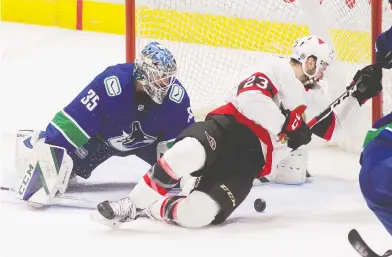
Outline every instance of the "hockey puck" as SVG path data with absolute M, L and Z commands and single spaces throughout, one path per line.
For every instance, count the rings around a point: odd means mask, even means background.
M 263 212 L 266 208 L 266 203 L 263 199 L 259 198 L 257 198 L 254 202 L 254 207 L 257 212 Z

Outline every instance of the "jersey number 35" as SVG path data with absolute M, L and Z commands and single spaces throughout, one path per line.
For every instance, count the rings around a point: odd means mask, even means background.
M 86 106 L 86 108 L 90 111 L 91 111 L 98 105 L 99 97 L 95 92 L 94 90 L 90 89 L 88 92 L 87 96 L 86 96 L 81 99 L 81 103 Z

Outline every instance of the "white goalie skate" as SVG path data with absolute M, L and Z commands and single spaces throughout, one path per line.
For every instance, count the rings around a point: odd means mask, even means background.
M 116 201 L 106 201 L 102 202 L 97 205 L 97 209 L 92 215 L 92 219 L 102 224 L 112 227 L 117 227 L 124 223 L 128 221 L 137 219 L 140 215 L 140 211 L 136 207 L 129 197 L 126 197 Z

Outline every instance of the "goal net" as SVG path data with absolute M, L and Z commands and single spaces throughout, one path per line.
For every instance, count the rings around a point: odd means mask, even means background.
M 228 93 L 243 79 L 248 76 L 247 69 L 253 65 L 256 59 L 263 58 L 266 54 L 289 55 L 296 38 L 314 33 L 324 39 L 334 47 L 336 59 L 328 73 L 328 93 L 332 100 L 345 91 L 356 71 L 372 62 L 372 34 L 378 26 L 383 30 L 387 29 L 392 23 L 391 17 L 392 13 L 387 0 L 373 0 L 373 11 L 380 13 L 383 17 L 375 18 L 372 25 L 371 5 L 370 0 L 200 0 L 135 0 L 127 0 L 127 48 L 128 60 L 133 60 L 134 50 L 138 52 L 148 41 L 155 40 L 161 42 L 171 50 L 175 56 L 179 69 L 178 77 L 191 96 L 192 107 L 197 118 L 201 119 L 206 112 L 223 102 Z M 335 143 L 351 151 L 360 152 L 365 133 L 372 123 L 372 116 L 380 116 L 381 109 L 386 114 L 391 108 L 388 93 L 388 84 L 392 80 L 388 73 L 384 71 L 384 93 L 381 101 L 374 104 L 370 101 L 358 113 L 356 129 L 350 132 L 345 139 Z M 136 23 L 132 25 L 134 19 Z

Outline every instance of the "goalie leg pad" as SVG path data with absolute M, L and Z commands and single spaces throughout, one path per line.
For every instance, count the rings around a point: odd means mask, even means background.
M 307 161 L 307 149 L 297 149 L 299 150 L 292 151 L 290 155 L 281 161 L 278 165 L 275 171 L 270 176 L 266 177 L 271 181 L 275 183 L 293 185 L 297 185 L 305 183 L 306 179 Z
M 40 130 L 17 130 L 16 136 L 15 155 L 15 164 L 16 170 L 21 178 L 25 175 L 26 170 L 24 169 L 29 166 L 27 163 L 30 155 L 32 154 L 35 143 L 39 141 L 43 141 L 45 137 L 45 132 Z
M 58 193 L 61 194 L 65 192 L 72 171 L 73 163 L 69 155 L 67 154 L 65 149 L 55 146 L 48 145 L 42 142 L 37 142 L 34 147 L 33 152 L 30 156 L 25 169 L 25 173 L 16 191 L 18 198 L 27 201 L 38 203 L 45 205 L 50 204 L 50 200 Z

